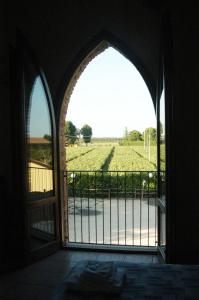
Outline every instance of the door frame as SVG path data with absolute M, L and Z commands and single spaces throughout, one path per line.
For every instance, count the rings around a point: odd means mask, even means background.
M 158 247 L 160 255 L 166 263 L 175 263 L 175 239 L 176 241 L 175 232 L 175 182 L 173 178 L 173 174 L 175 173 L 175 142 L 173 130 L 175 128 L 173 116 L 173 105 L 174 107 L 173 98 L 173 47 L 172 28 L 169 11 L 164 11 L 162 14 L 161 37 L 160 47 L 159 70 L 159 77 L 157 83 L 157 104 L 159 105 L 160 92 L 162 88 L 162 84 L 164 79 L 165 95 L 165 138 L 166 160 L 165 162 L 166 166 L 165 178 L 166 182 L 165 187 L 166 204 L 165 208 L 166 216 L 166 250 L 165 255 L 162 256 L 161 250 Z M 160 154 L 158 148 L 158 168 L 160 167 L 159 164 Z M 157 122 L 159 119 L 159 109 L 157 106 Z M 160 172 L 159 168 L 157 172 Z

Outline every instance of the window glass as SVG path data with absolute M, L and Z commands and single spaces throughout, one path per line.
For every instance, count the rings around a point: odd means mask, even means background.
M 29 114 L 28 139 L 29 165 L 29 186 L 30 198 L 35 200 L 45 198 L 49 196 L 53 193 L 53 181 L 52 158 L 52 140 L 51 123 L 48 105 L 43 85 L 39 76 L 35 80 L 30 98 Z
M 42 246 L 56 239 L 56 235 L 55 216 L 56 206 L 54 198 L 55 192 L 54 193 L 53 150 L 53 141 L 51 119 L 48 100 L 46 94 L 42 80 L 38 72 L 27 53 L 24 53 L 24 91 L 25 122 L 26 138 L 26 168 L 27 172 L 26 176 L 27 190 L 27 222 L 29 245 L 29 249 L 32 251 L 38 249 Z
M 160 100 L 160 194 L 161 200 L 165 202 L 165 188 L 166 162 L 166 157 L 165 138 L 165 91 L 163 88 L 162 94 Z

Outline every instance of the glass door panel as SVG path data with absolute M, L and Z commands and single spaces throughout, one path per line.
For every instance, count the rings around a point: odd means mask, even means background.
M 29 247 L 30 251 L 32 252 L 52 243 L 56 241 L 57 237 L 56 230 L 56 215 L 57 205 L 54 181 L 54 139 L 52 125 L 52 113 L 50 110 L 49 100 L 41 76 L 28 56 L 25 52 L 24 57 L 24 99 L 26 130 L 26 166 L 27 198 L 27 220 Z
M 40 77 L 37 76 L 34 83 L 31 95 L 31 99 L 29 105 L 28 132 L 27 138 L 28 144 L 28 169 L 29 185 L 28 189 L 29 195 L 28 199 L 30 211 L 29 221 L 31 240 L 31 250 L 38 246 L 55 239 L 55 229 L 54 206 L 53 160 L 52 147 L 52 134 L 50 116 L 47 99 L 45 93 Z
M 165 138 L 166 134 L 165 129 L 166 129 L 165 124 L 165 95 L 164 82 L 163 84 L 163 88 L 158 107 L 159 113 L 158 112 L 159 118 L 159 141 L 158 145 L 159 149 L 159 177 L 158 206 L 158 223 L 159 235 L 158 244 L 160 252 L 164 260 L 165 260 L 166 243 L 166 149 Z

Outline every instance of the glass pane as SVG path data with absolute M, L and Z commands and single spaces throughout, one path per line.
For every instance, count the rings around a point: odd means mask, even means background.
M 161 247 L 165 248 L 166 244 L 166 216 L 165 212 L 161 211 L 160 214 L 160 243 Z
M 163 88 L 162 94 L 160 100 L 160 197 L 163 203 L 165 204 L 165 180 L 166 162 L 166 158 L 165 139 L 165 91 Z
M 32 249 L 36 248 L 42 245 L 46 242 L 48 242 L 54 240 L 55 234 L 54 210 L 55 211 L 54 203 L 51 204 L 43 205 L 31 209 L 30 216 L 31 239 L 31 249 Z
M 24 53 L 24 86 L 26 127 L 27 155 L 27 187 L 28 193 L 27 202 L 27 219 L 29 231 L 29 240 L 30 250 L 35 250 L 56 238 L 55 229 L 55 207 L 54 198 L 50 198 L 54 196 L 53 163 L 53 142 L 51 120 L 48 101 L 42 81 L 28 55 Z
M 29 194 L 28 198 L 30 202 L 29 215 L 30 237 L 30 245 L 31 249 L 35 249 L 48 242 L 53 240 L 55 237 L 55 212 L 54 203 L 37 202 L 39 200 L 43 200 L 54 195 L 53 178 L 53 165 L 52 142 L 52 137 L 51 122 L 48 103 L 43 85 L 40 77 L 37 76 L 32 87 L 29 93 L 29 97 L 28 101 L 29 105 L 27 108 L 28 113 L 27 122 L 28 162 Z
M 29 184 L 30 200 L 37 200 L 45 198 L 53 195 L 53 181 L 52 158 L 52 137 L 50 116 L 48 106 L 48 104 L 43 86 L 40 78 L 38 76 L 34 83 L 30 99 L 29 113 L 29 117 L 28 122 L 29 122 L 28 131 L 28 143 L 29 165 Z
M 162 94 L 160 100 L 159 110 L 160 118 L 160 122 L 159 127 L 160 125 L 160 138 L 159 136 L 160 143 L 159 148 L 160 146 L 160 168 L 159 189 L 159 193 L 161 206 L 160 204 L 159 209 L 159 231 L 160 229 L 159 235 L 160 239 L 159 240 L 159 245 L 163 251 L 164 253 L 166 249 L 166 215 L 165 211 L 166 199 L 166 189 L 165 191 L 166 185 L 166 155 L 165 134 L 165 89 L 163 88 Z

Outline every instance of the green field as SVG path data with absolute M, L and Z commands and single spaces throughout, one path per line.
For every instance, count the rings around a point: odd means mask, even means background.
M 86 196 L 89 190 L 89 195 L 95 197 L 97 190 L 98 196 L 103 197 L 103 193 L 107 193 L 107 190 L 111 190 L 112 195 L 114 196 L 114 191 L 120 192 L 120 196 L 126 197 L 127 193 L 130 197 L 136 190 L 141 190 L 142 188 L 149 189 L 156 189 L 157 183 L 156 181 L 157 177 L 157 159 L 156 146 L 151 146 L 150 149 L 145 149 L 143 144 L 141 145 L 136 144 L 132 146 L 121 146 L 115 143 L 104 143 L 100 146 L 95 143 L 88 146 L 83 145 L 66 148 L 66 155 L 67 161 L 66 160 L 68 188 L 69 194 L 73 195 L 75 190 L 76 196 Z
M 120 146 L 116 144 L 109 145 L 105 144 L 101 146 L 94 145 L 85 147 L 85 146 L 68 147 L 66 150 L 66 158 L 67 170 L 100 171 L 98 170 L 111 171 L 156 171 L 157 159 L 156 146 L 151 146 L 150 149 L 146 149 L 142 146 Z
M 105 170 L 105 168 L 106 162 L 110 155 L 113 148 L 112 146 L 93 147 L 84 147 L 78 146 L 80 147 L 68 148 L 66 151 L 66 157 L 74 157 L 75 155 L 75 158 L 66 162 L 67 166 L 67 170 L 79 170 L 88 171 L 86 170 L 92 171 Z M 79 150 L 79 156 L 76 155 Z

